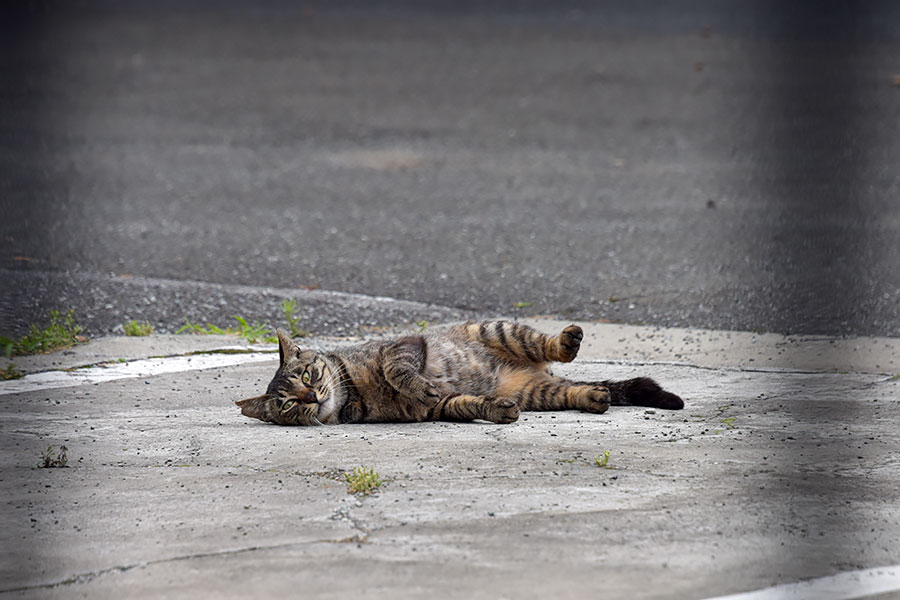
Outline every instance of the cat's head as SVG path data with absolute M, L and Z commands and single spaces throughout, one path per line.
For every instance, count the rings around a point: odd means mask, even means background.
M 279 329 L 277 333 L 279 344 L 280 364 L 264 395 L 235 402 L 241 409 L 243 415 L 282 425 L 320 425 L 331 419 L 334 408 L 334 396 L 337 385 L 336 373 L 331 363 L 322 355 L 311 350 L 301 350 L 290 338 L 288 334 Z

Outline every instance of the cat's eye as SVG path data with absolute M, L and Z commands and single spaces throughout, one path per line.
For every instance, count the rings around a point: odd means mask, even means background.
M 311 376 L 309 370 L 307 370 L 302 374 L 301 379 L 304 384 L 309 384 L 311 379 Z
M 286 400 L 283 404 L 281 408 L 282 411 L 286 411 L 288 410 L 296 404 L 296 401 L 292 400 Z

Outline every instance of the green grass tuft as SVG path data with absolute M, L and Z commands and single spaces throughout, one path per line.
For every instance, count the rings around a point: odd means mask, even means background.
M 283 312 L 288 325 L 289 331 L 292 338 L 301 337 L 305 337 L 309 335 L 309 331 L 300 328 L 296 325 L 301 319 L 301 317 L 294 315 L 298 305 L 295 300 L 286 298 L 282 301 L 281 306 Z
M 67 446 L 60 446 L 58 453 L 51 444 L 41 455 L 41 461 L 38 465 L 39 468 L 63 468 L 68 466 Z
M 251 343 L 255 343 L 261 341 L 268 343 L 275 343 L 278 341 L 273 328 L 267 324 L 262 324 L 255 320 L 251 326 L 245 319 L 235 314 L 234 318 L 238 322 L 239 326 L 237 330 L 237 335 L 246 339 Z
M 248 342 L 253 343 L 260 341 L 267 343 L 277 343 L 277 337 L 272 327 L 267 324 L 262 324 L 257 321 L 250 324 L 241 316 L 235 315 L 234 318 L 238 323 L 238 327 L 228 327 L 224 329 L 209 323 L 207 323 L 205 328 L 200 325 L 192 323 L 187 319 L 185 325 L 176 331 L 177 334 L 188 332 L 201 335 L 208 335 L 212 334 L 223 335 L 235 335 L 247 339 Z
M 15 368 L 15 363 L 10 363 L 6 368 L 0 369 L 0 380 L 10 380 L 19 379 L 24 377 L 24 373 Z
M 152 325 L 148 322 L 139 322 L 135 320 L 131 320 L 123 325 L 125 336 L 138 336 L 142 337 L 151 335 L 154 331 Z
M 610 469 L 615 468 L 608 465 L 610 458 L 611 452 L 608 450 L 604 450 L 603 453 L 597 456 L 594 461 L 596 465 L 601 468 Z
M 360 467 L 356 467 L 353 471 L 344 473 L 345 480 L 348 484 L 348 493 L 368 495 L 377 490 L 383 483 L 383 482 L 373 468 Z
M 532 304 L 532 302 L 527 301 L 523 301 L 521 302 L 517 302 L 512 306 L 517 309 L 530 307 Z
M 185 321 L 185 325 L 180 328 L 176 331 L 176 334 L 180 334 L 185 332 L 189 332 L 193 334 L 204 335 L 212 333 L 212 331 L 205 329 L 201 326 L 190 322 L 190 320 L 186 318 Z
M 44 328 L 39 328 L 36 324 L 31 324 L 28 333 L 18 340 L 6 337 L 0 337 L 0 345 L 4 350 L 7 357 L 27 355 L 50 352 L 58 349 L 70 347 L 88 340 L 79 335 L 84 329 L 75 323 L 73 310 L 68 311 L 62 316 L 59 310 L 49 310 L 50 325 Z

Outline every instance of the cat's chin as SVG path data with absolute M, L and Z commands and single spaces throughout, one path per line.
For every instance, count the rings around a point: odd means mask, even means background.
M 316 416 L 320 424 L 337 423 L 337 403 L 333 393 L 329 393 L 325 399 L 320 398 Z

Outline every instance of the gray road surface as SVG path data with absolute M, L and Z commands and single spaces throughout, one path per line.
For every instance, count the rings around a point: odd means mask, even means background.
M 659 325 L 806 333 L 899 335 L 900 329 L 900 217 L 898 163 L 900 21 L 895 3 L 668 3 L 491 3 L 389 3 L 154 3 L 152 7 L 109 2 L 29 3 L 8 12 L 0 65 L 0 270 L 0 333 L 17 334 L 52 308 L 74 308 L 92 333 L 112 332 L 127 318 L 148 319 L 161 331 L 173 331 L 187 319 L 225 324 L 235 312 L 273 322 L 279 317 L 274 296 L 254 305 L 242 286 L 303 291 L 314 288 L 436 304 L 455 314 L 543 314 Z M 347 314 L 318 303 L 305 314 L 307 328 L 325 334 L 389 319 Z M 425 317 L 411 310 L 401 322 Z M 188 286 L 192 280 L 221 287 Z

